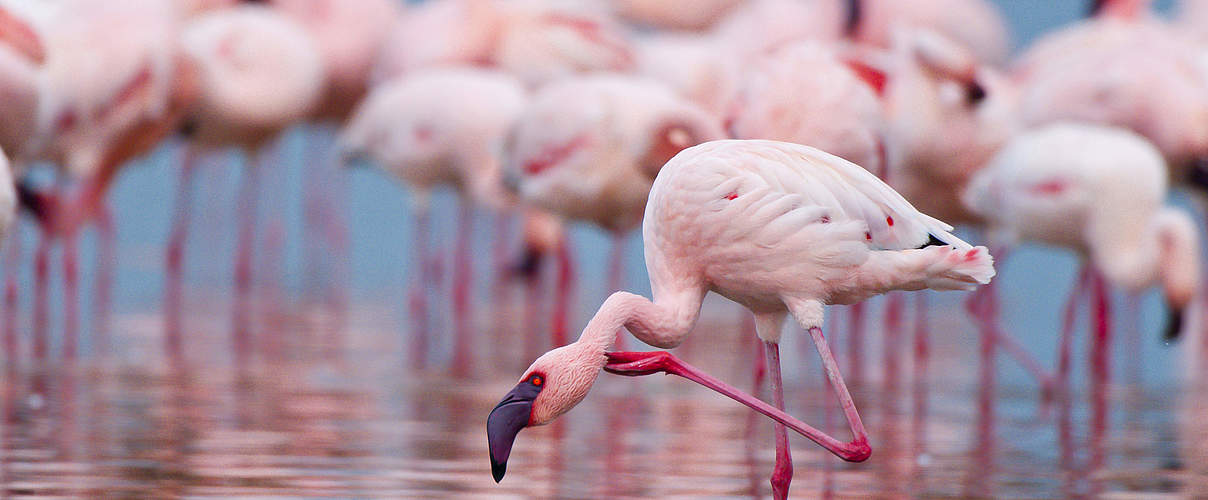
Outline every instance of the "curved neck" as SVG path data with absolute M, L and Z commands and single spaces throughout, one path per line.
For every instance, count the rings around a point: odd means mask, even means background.
M 644 297 L 626 292 L 617 292 L 609 296 L 586 326 L 576 343 L 585 347 L 594 353 L 602 354 L 613 347 L 618 329 L 624 327 L 645 344 L 661 348 L 672 348 L 679 345 L 691 330 L 698 318 L 703 292 L 689 291 L 666 297 L 656 297 L 659 303 L 652 302 Z

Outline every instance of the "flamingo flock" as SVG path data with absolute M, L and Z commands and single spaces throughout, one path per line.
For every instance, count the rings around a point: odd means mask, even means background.
M 632 377 L 662 372 L 688 378 L 747 406 L 776 422 L 772 496 L 787 499 L 793 473 L 789 428 L 846 461 L 867 461 L 874 450 L 824 329 L 827 305 L 851 306 L 849 373 L 860 373 L 861 302 L 883 293 L 892 315 L 909 291 L 972 291 L 965 304 L 981 335 L 1030 370 L 1049 397 L 1066 397 L 1075 316 L 1085 298 L 1093 315 L 1093 376 L 1099 385 L 1110 381 L 1111 291 L 1160 290 L 1170 310 L 1165 339 L 1195 327 L 1186 313 L 1203 306 L 1197 215 L 1166 201 L 1172 189 L 1208 190 L 1208 8 L 1187 0 L 1173 22 L 1156 15 L 1147 0 L 1096 0 L 1084 20 L 1041 38 L 1013 56 L 1006 23 L 988 0 L 708 0 L 685 5 L 677 0 L 429 0 L 417 3 L 388 0 L 127 0 L 0 0 L 0 234 L 6 244 L 5 349 L 14 357 L 19 306 L 17 215 L 25 212 L 41 233 L 34 257 L 32 353 L 39 361 L 49 357 L 51 248 L 61 246 L 63 356 L 75 356 L 79 326 L 79 234 L 94 225 L 99 237 L 93 309 L 103 330 L 116 258 L 113 221 L 105 195 L 125 165 L 162 147 L 180 151 L 172 228 L 164 247 L 167 350 L 183 357 L 179 330 L 183 267 L 201 157 L 232 149 L 246 159 L 233 212 L 237 234 L 232 301 L 244 315 L 252 297 L 261 200 L 283 155 L 281 136 L 305 126 L 304 205 L 308 238 L 323 239 L 331 260 L 346 261 L 341 189 L 345 166 L 374 165 L 408 187 L 412 211 L 409 362 L 423 367 L 439 337 L 428 322 L 444 253 L 454 261 L 450 301 L 456 312 L 449 371 L 464 376 L 474 364 L 473 218 L 477 210 L 496 214 L 493 278 L 502 284 L 521 278 L 528 286 L 530 366 L 487 418 L 489 459 L 495 481 L 502 480 L 519 431 L 550 423 L 585 399 L 601 371 Z M 1065 248 L 1081 259 L 1082 269 L 1065 308 L 1058 366 L 1049 371 L 999 323 L 995 263 L 1024 241 Z M 772 403 L 742 391 L 663 351 L 620 351 L 635 342 L 670 350 L 690 336 L 711 291 L 748 309 L 763 352 L 732 359 L 769 372 Z M 838 439 L 787 414 L 779 349 L 789 314 L 812 342 L 848 423 L 851 440 Z M 565 228 L 588 224 L 613 237 L 606 298 L 575 340 L 572 297 L 578 265 Z M 443 187 L 461 195 L 456 240 L 451 253 L 433 248 L 431 192 Z M 624 240 L 640 226 L 651 299 L 622 290 Z M 554 302 L 548 327 L 535 317 L 546 299 Z M 558 268 L 552 293 L 540 285 L 547 267 Z M 531 340 L 549 330 L 550 342 Z

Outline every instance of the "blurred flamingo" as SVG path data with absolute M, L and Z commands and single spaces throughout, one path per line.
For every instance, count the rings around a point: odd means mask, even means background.
M 459 65 L 493 66 L 515 74 L 531 87 L 568 75 L 601 71 L 626 71 L 632 69 L 635 61 L 626 30 L 603 10 L 592 7 L 589 3 L 524 0 L 497 2 L 489 0 L 453 0 L 444 2 L 426 2 L 407 11 L 384 46 L 374 72 L 374 81 L 383 81 L 424 66 Z
M 660 33 L 643 37 L 635 43 L 636 72 L 644 76 L 662 81 L 682 95 L 719 118 L 723 118 L 732 107 L 742 79 L 744 65 L 738 55 L 726 41 L 709 35 L 694 34 Z
M 749 0 L 698 0 L 692 4 L 692 8 L 685 8 L 681 0 L 611 0 L 611 7 L 618 16 L 627 21 L 645 27 L 668 31 L 699 31 L 707 29 L 722 19 L 728 13 Z
M 420 70 L 395 81 L 378 85 L 358 108 L 339 141 L 342 155 L 349 159 L 368 159 L 405 182 L 414 190 L 411 199 L 416 216 L 413 266 L 421 271 L 414 275 L 410 301 L 418 332 L 413 342 L 413 359 L 423 362 L 427 350 L 426 291 L 438 281 L 433 270 L 435 258 L 430 252 L 430 192 L 438 186 L 447 185 L 459 190 L 462 197 L 455 256 L 453 299 L 459 318 L 469 318 L 472 217 L 473 203 L 501 209 L 509 203 L 501 179 L 500 154 L 507 134 L 525 108 L 528 98 L 521 82 L 511 75 L 497 71 L 470 68 Z M 469 331 L 458 327 L 453 365 L 458 370 L 467 370 L 471 363 Z
M 1167 172 L 1160 152 L 1144 138 L 1124 129 L 1071 123 L 1050 125 L 1023 133 L 1007 144 L 985 169 L 975 174 L 963 196 L 968 209 L 988 221 L 994 235 L 1003 245 L 1026 239 L 1077 251 L 1084 261 L 1079 284 L 1073 288 L 1067 306 L 1059 360 L 1059 380 L 1065 381 L 1068 374 L 1073 317 L 1084 288 L 1089 283 L 1094 289 L 1094 372 L 1098 381 L 1106 382 L 1110 336 L 1108 283 L 1135 292 L 1160 284 L 1172 313 L 1166 332 L 1168 339 L 1177 335 L 1182 326 L 1182 314 L 1198 288 L 1200 277 L 1198 244 L 1194 222 L 1184 211 L 1162 206 L 1167 193 Z
M 196 158 L 202 150 L 232 147 L 263 155 L 264 146 L 286 127 L 306 117 L 318 103 L 324 83 L 323 63 L 313 39 L 298 23 L 267 7 L 245 5 L 205 13 L 189 21 L 181 36 L 182 50 L 194 71 L 194 80 L 200 95 L 189 111 L 187 126 L 190 143 L 186 152 L 176 201 L 177 205 L 167 252 L 170 287 L 178 289 L 181 275 L 183 252 L 188 227 L 191 186 Z M 248 306 L 243 303 L 252 284 L 252 260 L 257 201 L 259 166 L 252 165 L 245 169 L 236 210 L 239 222 L 234 278 L 237 295 L 235 309 L 239 315 Z M 179 291 L 169 291 L 170 307 L 179 308 Z
M 786 499 L 792 471 L 786 426 L 848 461 L 864 461 L 871 453 L 864 427 L 821 330 L 825 304 L 856 302 L 891 290 L 970 289 L 994 276 L 991 256 L 984 247 L 972 247 L 949 233 L 951 227 L 914 209 L 908 202 L 872 174 L 857 165 L 809 147 L 782 142 L 726 140 L 702 144 L 680 153 L 662 169 L 651 190 L 642 233 L 654 300 L 625 292 L 614 293 L 605 301 L 577 341 L 544 354 L 526 370 L 518 385 L 490 412 L 487 428 L 492 471 L 497 482 L 503 477 L 516 434 L 525 427 L 546 424 L 575 406 L 585 397 L 602 368 L 620 375 L 638 376 L 661 372 L 683 376 L 743 403 L 776 421 L 776 462 L 771 481 L 774 498 Z M 757 328 L 772 375 L 774 407 L 740 391 L 664 352 L 607 352 L 614 343 L 614 331 L 623 326 L 643 342 L 659 348 L 672 348 L 683 342 L 697 320 L 705 293 L 714 291 L 749 308 L 756 316 Z M 786 414 L 778 348 L 785 316 L 789 313 L 809 332 L 854 436 L 846 444 Z M 947 244 L 924 247 L 932 237 Z
M 849 36 L 858 43 L 887 49 L 892 47 L 895 30 L 927 30 L 937 33 L 969 50 L 980 63 L 995 66 L 1007 62 L 1010 46 L 1010 36 L 1002 15 L 994 3 L 987 0 L 829 0 L 836 3 L 843 2 L 849 6 Z
M 596 75 L 559 80 L 541 89 L 520 118 L 510 138 L 505 175 L 522 200 L 563 218 L 591 222 L 615 235 L 609 269 L 610 291 L 618 288 L 622 274 L 623 237 L 640 223 L 651 183 L 664 163 L 682 149 L 699 143 L 725 137 L 717 119 L 657 81 L 625 75 Z M 564 242 L 558 248 L 561 270 L 552 327 L 557 345 L 565 341 L 571 271 L 569 252 Z
M 104 194 L 122 165 L 153 147 L 174 130 L 194 92 L 180 77 L 184 70 L 176 56 L 177 13 L 172 5 L 150 0 L 124 2 L 119 5 L 93 0 L 73 0 L 63 3 L 46 24 L 46 64 L 44 68 L 45 85 L 38 112 L 40 130 L 47 134 L 47 144 L 36 155 L 59 165 L 60 185 L 71 178 L 79 179 L 80 187 L 74 193 L 42 198 L 39 217 L 44 229 L 36 256 L 35 323 L 35 355 L 40 358 L 46 354 L 47 288 L 48 259 L 52 240 L 62 238 L 63 248 L 65 356 L 73 356 L 76 350 L 77 324 L 77 288 L 76 241 L 81 225 L 96 218 L 100 237 L 96 300 L 94 304 L 98 333 L 103 334 L 104 313 L 109 309 L 109 292 L 114 255 L 113 225 L 104 203 Z

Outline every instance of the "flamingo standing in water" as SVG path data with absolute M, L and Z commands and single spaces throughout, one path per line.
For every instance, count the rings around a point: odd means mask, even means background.
M 716 118 L 655 80 L 623 75 L 598 75 L 564 79 L 542 88 L 520 118 L 510 137 L 505 176 L 524 201 L 566 219 L 589 221 L 615 235 L 609 270 L 611 292 L 618 288 L 622 273 L 623 237 L 640 223 L 651 183 L 663 164 L 682 149 L 696 144 L 725 137 Z M 565 342 L 570 265 L 569 251 L 563 243 L 558 249 L 561 269 L 552 329 L 557 343 Z
M 489 413 L 487 431 L 493 476 L 501 481 L 516 434 L 524 427 L 547 424 L 584 399 L 601 370 L 632 376 L 664 372 L 683 376 L 732 398 L 776 420 L 776 463 L 771 480 L 774 497 L 786 499 L 792 472 L 786 426 L 848 461 L 864 461 L 871 453 L 864 427 L 821 330 L 825 304 L 857 302 L 892 290 L 963 290 L 987 283 L 995 273 L 989 253 L 984 247 L 972 247 L 949 233 L 951 227 L 914 209 L 908 202 L 872 174 L 857 165 L 806 146 L 770 141 L 725 140 L 706 143 L 683 151 L 664 166 L 651 189 L 643 226 L 646 259 L 654 301 L 626 292 L 616 292 L 606 300 L 575 342 L 542 355 L 526 370 L 518 385 Z M 770 369 L 775 407 L 742 392 L 663 352 L 609 353 L 617 329 L 623 326 L 643 342 L 659 348 L 675 348 L 689 335 L 698 317 L 704 295 L 712 290 L 752 310 Z M 784 413 L 779 351 L 783 319 L 789 313 L 810 333 L 852 431 L 854 440 L 846 444 Z M 925 246 L 932 236 L 946 245 Z
M 178 204 L 167 254 L 169 270 L 175 272 L 173 287 L 179 287 L 182 254 L 186 235 L 192 178 L 196 157 L 203 148 L 236 147 L 248 152 L 259 151 L 284 128 L 306 117 L 318 102 L 323 88 L 323 64 L 313 38 L 297 23 L 268 7 L 248 5 L 206 13 L 191 20 L 181 35 L 182 50 L 195 73 L 194 79 L 201 95 L 189 113 L 188 122 L 192 143 L 187 152 L 176 202 Z M 252 258 L 259 171 L 256 165 L 246 168 L 242 181 L 237 212 L 240 220 L 235 265 L 235 286 L 239 295 L 235 308 L 238 318 L 247 308 L 243 301 L 252 284 Z M 179 291 L 168 294 L 178 309 Z
M 1109 283 L 1136 293 L 1157 284 L 1162 288 L 1172 314 L 1166 333 L 1170 339 L 1182 328 L 1182 314 L 1198 288 L 1200 278 L 1198 241 L 1194 222 L 1184 211 L 1162 206 L 1167 193 L 1167 171 L 1160 152 L 1143 138 L 1127 130 L 1084 124 L 1055 124 L 1023 133 L 1007 144 L 985 169 L 975 174 L 963 196 L 969 209 L 987 221 L 995 234 L 1007 244 L 1024 239 L 1072 249 L 1082 255 L 1084 263 L 1080 280 L 1067 302 L 1065 328 L 1061 340 L 1058 375 L 1063 382 L 1068 374 L 1073 315 L 1084 286 L 1091 285 L 1094 289 L 1096 374 L 1104 382 L 1107 376 Z
M 460 321 L 468 320 L 467 305 L 469 301 L 473 202 L 502 210 L 508 203 L 501 179 L 501 151 L 509 129 L 516 123 L 527 103 L 528 97 L 522 83 L 511 75 L 494 70 L 467 68 L 425 69 L 376 87 L 359 107 L 340 139 L 340 148 L 345 158 L 366 157 L 409 184 L 413 190 L 412 203 L 416 216 L 413 265 L 422 270 L 414 276 L 410 300 L 419 331 L 413 342 L 414 360 L 422 362 L 427 351 L 426 292 L 436 282 L 429 240 L 430 217 L 429 200 L 431 190 L 441 185 L 453 186 L 463 194 L 455 255 L 454 302 Z M 469 329 L 458 327 L 453 366 L 458 370 L 467 370 L 471 363 Z
M 95 316 L 100 324 L 109 306 L 108 298 L 114 245 L 112 225 L 103 197 L 122 164 L 155 146 L 174 129 L 195 94 L 181 74 L 188 70 L 179 64 L 176 50 L 177 14 L 172 5 L 150 0 L 113 3 L 90 0 L 75 0 L 61 4 L 46 24 L 46 46 L 45 85 L 39 108 L 39 124 L 48 141 L 36 156 L 58 164 L 62 183 L 69 178 L 81 179 L 79 190 L 62 198 L 43 198 L 40 219 L 44 229 L 36 256 L 35 325 L 35 355 L 40 358 L 46 354 L 45 328 L 48 318 L 47 279 L 49 252 L 53 240 L 61 238 L 63 246 L 65 309 L 65 355 L 73 356 L 76 349 L 77 325 L 77 289 L 76 242 L 81 225 L 95 218 L 101 238 Z

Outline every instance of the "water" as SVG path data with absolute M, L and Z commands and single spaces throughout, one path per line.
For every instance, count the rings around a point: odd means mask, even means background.
M 0 498 L 745 498 L 768 495 L 773 458 L 772 425 L 735 403 L 676 377 L 623 378 L 604 374 L 584 403 L 552 425 L 521 432 L 502 484 L 491 480 L 485 440 L 485 417 L 532 359 L 525 338 L 546 333 L 525 327 L 519 290 L 509 289 L 500 300 L 489 286 L 490 258 L 475 259 L 477 282 L 471 325 L 475 361 L 466 375 L 447 370 L 457 317 L 448 305 L 448 284 L 431 287 L 433 340 L 424 369 L 410 358 L 411 314 L 406 307 L 412 222 L 406 192 L 378 171 L 358 170 L 325 181 L 346 199 L 350 247 L 345 269 L 333 262 L 330 251 L 303 244 L 322 232 L 307 224 L 300 205 L 309 171 L 298 167 L 268 173 L 256 269 L 260 285 L 246 304 L 251 313 L 237 317 L 230 291 L 235 187 L 241 173 L 238 158 L 218 156 L 201 172 L 186 266 L 181 356 L 170 355 L 165 346 L 163 256 L 177 171 L 171 144 L 124 172 L 111 194 L 119 236 L 115 309 L 104 332 L 88 323 L 94 272 L 91 235 L 82 241 L 83 349 L 77 360 L 59 356 L 61 317 L 52 314 L 52 356 L 39 362 L 28 351 L 31 229 L 23 229 L 21 353 L 0 368 Z M 1138 335 L 1128 335 L 1127 314 L 1117 313 L 1113 381 L 1106 389 L 1086 383 L 1086 321 L 1080 323 L 1071 398 L 1045 404 L 1034 382 L 1012 361 L 999 357 L 988 372 L 979 361 L 979 340 L 961 307 L 963 294 L 929 294 L 931 351 L 925 373 L 912 362 L 912 318 L 896 338 L 880 318 L 881 299 L 872 305 L 862 381 L 851 386 L 875 451 L 868 463 L 845 464 L 802 438 L 790 437 L 796 472 L 791 492 L 795 498 L 946 498 L 999 497 L 1208 498 L 1208 391 L 1197 387 L 1193 338 L 1174 348 L 1160 345 L 1161 304 L 1152 294 L 1141 300 Z M 1073 255 L 1046 249 L 1024 248 L 999 269 L 1005 327 L 1047 366 L 1053 366 L 1061 306 L 1077 268 Z M 712 298 L 693 337 L 676 351 L 680 357 L 741 388 L 750 388 L 752 342 L 734 305 Z M 825 387 L 816 355 L 798 332 L 789 332 L 783 349 L 788 412 L 841 438 L 848 435 Z M 608 236 L 589 228 L 574 228 L 572 238 L 580 263 L 572 336 L 603 299 Z M 1022 41 L 1076 17 L 1082 8 L 1074 2 L 1000 1 Z M 455 199 L 443 192 L 435 201 L 437 248 L 451 247 Z M 637 238 L 629 239 L 625 289 L 649 295 Z M 833 314 L 827 330 L 846 375 L 848 340 L 841 314 Z M 285 140 L 282 158 L 297 163 L 313 140 L 295 131 Z M 493 219 L 480 214 L 475 234 L 486 237 Z M 487 255 L 490 241 L 477 237 L 475 255 Z

